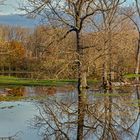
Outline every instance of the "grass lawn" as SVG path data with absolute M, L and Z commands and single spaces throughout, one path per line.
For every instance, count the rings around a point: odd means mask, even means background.
M 18 78 L 10 76 L 11 77 L 7 76 L 0 76 L 0 85 L 12 85 L 19 86 L 17 85 L 26 86 L 59 86 L 67 84 L 76 84 L 77 82 L 77 80 L 75 79 L 68 79 L 52 80 L 40 80 L 28 79 Z M 90 80 L 87 82 L 92 83 L 94 83 L 98 81 L 96 80 Z

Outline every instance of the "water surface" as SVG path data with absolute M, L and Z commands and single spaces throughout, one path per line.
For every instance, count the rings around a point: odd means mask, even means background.
M 58 139 L 56 140 L 67 139 L 74 140 L 78 138 L 80 139 L 93 140 L 139 140 L 140 138 L 139 134 L 140 130 L 140 98 L 139 87 L 134 86 L 132 87 L 126 87 L 116 88 L 112 91 L 108 91 L 104 92 L 94 87 L 87 90 L 83 90 L 78 97 L 77 91 L 74 87 L 68 87 L 23 87 L 12 91 L 10 87 L 1 87 L 0 94 L 9 93 L 9 89 L 11 93 L 23 93 L 22 96 L 27 97 L 17 101 L 0 101 L 0 135 L 1 139 L 4 137 L 11 137 L 15 139 L 22 140 L 51 140 Z

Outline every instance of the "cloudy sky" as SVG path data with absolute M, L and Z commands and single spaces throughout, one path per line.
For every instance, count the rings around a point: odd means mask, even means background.
M 21 12 L 22 11 L 17 10 L 18 4 L 21 2 L 27 1 L 25 0 L 6 0 L 5 3 L 5 5 L 1 6 L 0 7 L 0 15 L 6 15 L 13 14 Z M 127 0 L 127 5 L 128 5 L 134 0 Z
M 21 14 L 21 12 L 22 11 L 18 10 L 19 2 L 24 2 L 27 0 L 5 0 L 5 4 L 4 5 L 0 5 L 0 24 L 5 25 L 20 26 L 29 27 L 33 27 L 37 25 L 39 25 L 37 24 L 41 21 L 38 19 L 31 19 L 27 18 L 24 16 L 19 16 L 16 14 Z
M 5 3 L 5 5 L 1 5 L 0 8 L 0 14 L 2 15 L 6 15 L 18 13 L 20 12 L 17 8 L 19 4 L 19 2 L 23 1 L 22 2 L 25 0 L 6 0 Z

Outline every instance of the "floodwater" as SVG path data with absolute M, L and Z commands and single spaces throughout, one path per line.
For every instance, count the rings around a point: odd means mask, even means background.
M 105 92 L 96 87 L 91 88 L 86 90 L 81 91 L 79 95 L 77 91 L 73 86 L 66 86 L 64 87 L 0 87 L 0 96 L 2 96 L 4 100 L 1 99 L 0 106 L 0 140 L 12 139 L 13 140 L 77 140 L 75 139 L 84 140 L 140 140 L 140 88 L 136 86 L 124 87 L 119 87 L 115 88 L 111 91 L 107 91 Z M 16 98 L 16 96 L 22 96 L 22 98 Z M 13 100 L 14 96 L 16 100 Z M 12 96 L 12 98 L 8 98 Z

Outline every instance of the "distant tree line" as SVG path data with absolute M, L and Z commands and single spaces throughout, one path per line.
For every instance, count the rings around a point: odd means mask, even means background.
M 0 25 L 0 31 L 1 35 L 0 36 L 0 72 L 20 71 L 33 72 L 33 78 L 49 78 L 53 79 L 58 78 L 56 79 L 71 78 L 76 78 L 77 72 L 77 59 L 75 49 L 75 38 L 73 33 L 68 36 L 64 39 L 58 43 L 58 38 L 65 32 L 66 28 L 60 28 L 54 29 L 49 26 L 45 25 L 40 25 L 33 29 L 29 29 L 21 27 L 15 27 Z M 112 64 L 112 78 L 115 80 L 121 79 L 121 76 L 128 73 L 135 73 L 135 64 L 137 38 L 138 37 L 135 28 L 130 23 L 125 21 L 119 28 L 117 32 L 112 32 L 112 60 L 111 58 Z M 103 69 L 104 61 L 105 57 L 109 57 L 108 47 L 103 48 L 104 44 L 104 37 L 106 37 L 104 32 L 99 31 L 95 32 L 88 32 L 82 33 L 81 39 L 82 41 L 81 43 L 84 47 L 85 63 L 88 69 L 88 78 L 95 78 L 101 80 Z

